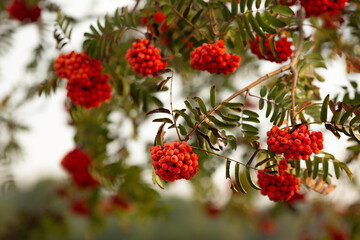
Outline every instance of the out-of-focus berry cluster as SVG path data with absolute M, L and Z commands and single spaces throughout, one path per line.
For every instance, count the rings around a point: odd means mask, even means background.
M 7 7 L 7 11 L 10 16 L 11 17 L 20 21 L 24 21 L 28 20 L 32 22 L 37 22 L 41 14 L 41 9 L 38 4 L 32 5 L 34 6 L 27 5 L 27 3 L 23 0 L 11 0 L 8 6 Z
M 195 69 L 203 71 L 207 71 L 211 73 L 222 73 L 226 75 L 230 73 L 235 71 L 240 65 L 241 56 L 230 54 L 231 53 L 226 53 L 225 44 L 223 40 L 219 40 L 218 42 L 213 44 L 205 43 L 201 46 L 196 48 L 195 50 L 190 53 L 190 65 L 194 67 Z
M 319 16 L 325 13 L 330 15 L 334 15 L 339 13 L 345 6 L 346 1 L 348 0 L 300 0 L 302 6 L 305 8 L 306 12 L 306 17 L 315 16 Z
M 292 6 L 296 4 L 297 0 L 279 0 L 279 2 L 281 5 Z
M 158 145 L 150 147 L 152 161 L 152 165 L 156 168 L 155 173 L 160 176 L 162 180 L 167 181 L 165 180 L 173 181 L 179 179 L 189 179 L 193 176 L 199 171 L 198 164 L 198 155 L 193 152 L 191 147 L 185 142 L 179 143 L 178 141 L 174 141 L 173 144 L 167 143 L 163 144 L 163 146 Z
M 67 154 L 65 156 L 62 160 L 61 163 L 62 167 L 71 175 L 72 180 L 77 186 L 82 188 L 93 187 L 99 184 L 98 183 L 90 174 L 89 171 L 89 167 L 91 163 L 91 160 L 89 156 L 81 150 L 77 148 L 74 149 Z

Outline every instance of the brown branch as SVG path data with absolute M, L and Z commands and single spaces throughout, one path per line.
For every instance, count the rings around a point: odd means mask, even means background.
M 199 30 L 201 29 L 198 28 L 186 18 L 178 11 L 176 10 L 178 9 L 173 8 L 173 11 L 180 17 L 184 20 L 190 25 L 197 31 L 205 38 L 210 42 L 214 41 Z
M 191 131 L 185 136 L 185 140 L 188 140 L 189 138 L 202 123 L 210 116 L 216 111 L 221 108 L 223 103 L 226 103 L 230 101 L 236 97 L 247 91 L 268 79 L 272 77 L 289 69 L 290 69 L 291 64 L 288 64 L 280 68 L 261 77 L 255 81 L 244 88 L 233 94 L 231 96 L 224 100 L 207 113 L 205 117 L 199 122 L 197 122 Z
M 304 45 L 304 36 L 303 23 L 305 16 L 305 11 L 303 7 L 301 7 L 299 14 L 299 42 L 296 50 L 290 64 L 290 69 L 292 73 L 292 80 L 293 82 L 291 94 L 292 98 L 292 123 L 294 124 L 296 123 L 295 114 L 295 94 L 298 76 L 298 73 L 296 69 L 296 64 L 298 63 L 300 56 L 302 50 Z

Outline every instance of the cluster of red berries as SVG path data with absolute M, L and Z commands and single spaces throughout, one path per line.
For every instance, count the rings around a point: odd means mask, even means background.
M 205 43 L 201 46 L 196 48 L 195 50 L 190 53 L 190 65 L 194 67 L 195 69 L 203 71 L 207 71 L 211 73 L 222 73 L 226 75 L 236 70 L 236 68 L 240 66 L 241 57 L 237 55 L 229 54 L 231 53 L 226 53 L 225 44 L 223 40 L 219 40 L 218 42 L 213 44 Z
M 91 160 L 89 156 L 78 148 L 75 148 L 75 149 L 71 151 L 62 159 L 61 164 L 64 169 L 70 174 L 74 183 L 79 187 L 93 187 L 97 185 L 98 184 L 96 180 L 90 175 L 89 170 L 89 166 L 91 162 Z
M 296 4 L 297 0 L 279 0 L 279 2 L 281 5 L 292 6 Z
M 81 53 L 77 53 L 73 52 L 66 54 L 60 54 L 58 58 L 55 61 L 54 69 L 59 77 L 68 79 L 67 86 L 67 96 L 76 104 L 88 108 L 97 107 L 104 101 L 111 98 L 111 87 L 108 82 L 110 76 L 107 74 L 102 75 L 102 66 L 101 62 L 95 59 L 91 59 L 85 52 Z
M 178 141 L 174 141 L 173 144 L 167 143 L 163 144 L 163 146 L 158 145 L 150 147 L 152 161 L 152 165 L 156 168 L 155 172 L 164 181 L 168 180 L 172 182 L 175 180 L 184 178 L 188 180 L 193 176 L 199 171 L 198 164 L 198 155 L 193 152 L 191 147 L 185 142 L 179 143 Z
M 317 1 L 311 0 L 299 0 L 301 1 L 301 5 L 305 8 L 306 12 L 306 17 L 315 16 L 319 16 L 325 13 L 326 13 L 331 15 L 339 13 L 345 6 L 345 2 L 346 4 L 347 0 L 315 0 Z
M 284 158 L 287 159 L 308 160 L 309 156 L 313 153 L 318 154 L 319 150 L 323 149 L 323 142 L 324 140 L 322 132 L 318 132 L 314 131 L 310 132 L 305 125 L 301 125 L 298 129 L 295 130 L 291 133 L 289 133 L 289 127 L 287 127 L 283 130 L 277 126 L 273 126 L 267 133 L 268 138 L 267 143 L 271 150 L 280 155 L 284 153 Z
M 287 41 L 287 37 L 283 37 L 279 40 L 275 42 L 275 47 L 278 54 L 278 58 L 274 56 L 271 50 L 269 40 L 270 34 L 266 34 L 267 38 L 265 39 L 266 55 L 267 56 L 264 56 L 260 49 L 259 42 L 260 36 L 256 34 L 256 41 L 249 40 L 251 52 L 256 55 L 260 59 L 268 60 L 269 61 L 279 63 L 286 61 L 287 61 L 292 54 L 293 52 L 291 48 L 292 44 L 291 42 Z
M 37 4 L 33 6 L 29 6 L 24 0 L 11 0 L 7 8 L 7 11 L 11 17 L 20 21 L 23 21 L 28 20 L 32 22 L 37 22 L 41 14 L 41 9 Z
M 280 175 L 270 175 L 266 172 L 270 170 L 261 171 L 263 170 L 258 170 L 258 185 L 262 188 L 261 193 L 263 195 L 267 195 L 271 201 L 285 201 L 291 199 L 291 198 L 299 188 L 300 181 L 293 175 L 284 171 L 287 170 L 287 163 L 285 159 L 284 159 L 279 162 L 278 171 Z
M 149 75 L 158 76 L 157 72 L 163 69 L 167 66 L 167 62 L 162 62 L 159 49 L 154 47 L 154 45 L 149 43 L 148 39 L 142 39 L 138 38 L 132 44 L 133 48 L 128 49 L 125 57 L 128 62 L 136 73 L 141 74 L 145 77 Z

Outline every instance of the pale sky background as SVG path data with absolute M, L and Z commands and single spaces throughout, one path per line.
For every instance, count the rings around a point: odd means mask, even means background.
M 17 120 L 30 127 L 30 131 L 19 135 L 19 139 L 24 151 L 23 159 L 12 166 L 16 181 L 20 188 L 29 188 L 42 178 L 57 178 L 66 179 L 66 174 L 60 167 L 60 162 L 63 156 L 74 147 L 73 137 L 74 129 L 67 125 L 68 116 L 63 107 L 66 94 L 65 89 L 60 89 L 49 97 L 36 97 L 17 112 Z M 25 85 L 32 85 L 35 78 L 23 71 L 30 58 L 31 51 L 37 43 L 37 30 L 34 24 L 29 24 L 17 30 L 14 39 L 13 46 L 6 55 L 0 57 L 0 97 L 18 86 Z M 126 1 L 104 0 L 100 1 L 92 0 L 53 0 L 60 5 L 65 13 L 71 16 L 80 17 L 86 14 L 103 15 L 107 12 L 112 15 L 116 8 L 129 4 L 133 5 L 133 1 Z M 323 98 L 328 92 L 333 96 L 339 92 L 342 85 L 349 85 L 343 58 L 327 63 L 329 69 L 320 71 L 327 80 L 326 84 L 318 83 Z M 138 142 L 132 142 L 132 162 L 142 164 L 147 156 L 148 152 L 139 153 L 135 145 L 152 140 L 158 128 L 149 120 L 141 127 L 140 132 L 147 133 Z M 349 188 L 339 185 L 350 185 L 349 180 L 345 177 L 340 182 L 334 181 L 339 187 L 326 198 L 334 200 L 341 199 L 343 204 L 351 202 L 356 193 Z M 343 159 L 344 154 L 342 150 L 346 147 L 346 136 L 342 137 L 341 142 L 330 134 L 326 134 L 324 150 L 332 153 L 338 159 Z M 75 27 L 73 31 L 72 45 L 68 46 L 64 51 L 80 51 L 84 32 L 88 31 L 90 23 L 95 23 L 95 18 Z M 263 62 L 259 76 L 246 75 L 246 79 L 242 76 L 235 76 L 243 81 L 239 87 L 243 87 L 260 76 L 276 69 L 280 65 Z M 184 180 L 174 184 L 162 193 L 190 196 L 191 192 L 188 182 Z M 228 193 L 225 177 L 225 161 L 223 166 L 216 174 L 216 180 L 219 184 L 219 196 L 226 197 Z M 174 103 L 174 108 L 183 108 L 183 98 L 176 98 L 176 92 L 174 98 L 180 100 Z M 359 164 L 350 165 L 355 177 L 359 171 Z M 129 134 L 124 125 L 119 131 L 123 134 Z M 43 19 L 54 19 L 56 16 L 45 14 Z M 160 97 L 167 103 L 169 96 L 164 94 Z M 359 75 L 353 75 L 350 79 L 360 81 Z M 151 181 L 151 169 L 150 169 L 145 179 Z M 49 22 L 49 33 L 51 37 L 53 24 Z M 59 54 L 54 50 L 52 56 L 47 56 L 49 59 Z M 175 88 L 181 82 L 174 79 Z M 323 127 L 315 127 L 314 130 L 323 130 Z M 39 76 L 37 80 L 42 81 L 43 76 Z M 266 138 L 265 132 L 259 136 Z M 320 194 L 313 194 L 314 198 Z M 113 115 L 115 119 L 120 116 Z M 263 121 L 268 124 L 268 119 Z M 347 199 L 343 198 L 346 193 Z M 236 156 L 240 155 L 239 151 Z

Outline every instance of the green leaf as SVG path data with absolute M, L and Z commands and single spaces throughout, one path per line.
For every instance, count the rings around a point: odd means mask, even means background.
M 201 98 L 197 97 L 192 98 L 198 103 L 200 110 L 203 114 L 207 114 L 207 110 L 206 106 Z
M 188 5 L 183 14 L 184 18 L 188 18 L 187 17 L 190 11 L 192 3 L 192 1 L 190 1 Z
M 243 113 L 244 114 L 250 117 L 259 118 L 259 115 L 255 112 L 248 110 L 244 110 Z
M 210 116 L 207 118 L 217 126 L 221 128 L 223 128 L 227 129 L 236 127 L 238 125 L 234 124 L 225 122 L 223 122 L 219 120 L 213 116 Z
M 358 115 L 351 120 L 350 123 L 351 126 L 355 124 L 356 122 L 360 121 L 360 114 Z
M 260 95 L 261 97 L 265 97 L 267 92 L 267 89 L 265 85 L 263 85 L 260 90 Z
M 276 49 L 275 43 L 274 36 L 270 36 L 269 39 L 269 46 L 273 56 L 276 58 L 279 58 L 278 53 Z
M 202 9 L 198 11 L 195 16 L 191 19 L 191 23 L 194 24 L 197 22 L 203 12 L 203 9 Z
M 353 174 L 352 173 L 346 164 L 342 162 L 339 162 L 339 167 L 344 170 L 347 174 L 350 180 L 354 179 L 353 178 Z
M 286 23 L 285 23 L 274 16 L 267 11 L 265 11 L 264 15 L 268 22 L 272 25 L 276 27 L 280 27 L 279 28 L 287 26 L 286 25 Z
M 227 7 L 225 5 L 222 9 L 222 14 L 225 21 L 230 21 L 231 19 L 231 13 Z
M 325 157 L 322 161 L 323 177 L 323 179 L 325 182 L 328 176 L 328 168 L 329 170 L 328 161 Z
M 231 0 L 231 10 L 232 16 L 236 16 L 238 12 L 238 7 L 237 0 Z
M 299 161 L 295 159 L 294 161 L 295 169 L 295 173 L 297 177 L 300 177 L 300 161 Z
M 264 99 L 259 99 L 259 108 L 261 111 L 264 107 Z
M 161 189 L 165 189 L 164 188 L 163 184 L 159 176 L 155 174 L 155 169 L 153 166 L 152 173 L 152 180 L 154 185 L 156 183 Z
M 360 144 L 360 135 L 359 134 L 355 134 L 352 127 L 350 127 L 349 130 L 350 134 L 353 138 L 354 139 Z
M 277 117 L 278 113 L 280 108 L 276 105 L 275 105 L 273 113 L 271 119 L 270 117 L 270 122 L 274 122 L 276 117 Z
M 250 11 L 251 10 L 254 2 L 254 0 L 247 0 L 247 7 Z
M 261 5 L 261 1 L 263 0 L 256 0 L 256 8 L 259 9 Z
M 254 132 L 258 132 L 258 129 L 255 127 L 251 125 L 243 123 L 242 126 L 243 129 L 249 131 Z
M 213 108 L 216 106 L 216 91 L 215 93 L 216 89 L 216 86 L 214 85 L 212 85 L 210 89 L 210 103 Z
M 247 0 L 241 0 L 240 3 L 240 9 L 241 13 L 244 13 L 245 11 L 246 4 Z
M 97 31 L 93 25 L 90 25 L 90 28 L 94 35 L 96 36 L 100 36 L 100 35 Z
M 276 94 L 277 96 L 276 95 L 275 102 L 276 102 L 280 103 L 288 92 L 286 89 L 283 89 L 282 91 Z
M 340 175 L 340 173 L 339 162 L 335 161 L 333 161 L 334 170 L 336 178 L 339 179 Z
M 251 177 L 250 169 L 248 168 L 246 168 L 245 171 L 246 177 L 248 181 L 250 186 L 257 190 L 261 190 L 261 188 L 255 184 Z
M 267 50 L 265 40 L 264 38 L 259 38 L 259 46 L 261 54 L 266 58 L 267 56 Z
M 266 0 L 265 3 L 265 8 L 267 8 L 272 2 L 272 0 Z
M 230 175 L 230 168 L 231 162 L 232 161 L 228 160 L 226 162 L 226 179 L 230 179 L 231 178 Z
M 250 28 L 249 18 L 249 14 L 244 14 L 246 15 L 242 15 L 241 17 L 244 23 L 244 24 L 247 34 L 252 41 L 255 42 L 256 40 L 256 39 L 253 34 Z
M 261 38 L 265 39 L 267 38 L 265 33 L 261 30 L 256 20 L 252 14 L 250 13 L 248 13 L 244 16 L 248 18 L 251 25 L 253 29 Z
M 239 28 L 239 32 L 243 42 L 247 43 L 248 39 L 247 41 L 247 36 L 244 30 L 244 28 L 241 18 L 237 18 L 237 23 Z
M 267 119 L 270 115 L 272 108 L 272 104 L 268 102 L 267 103 L 266 117 Z
M 159 119 L 155 119 L 151 122 L 160 122 L 173 124 L 172 120 L 168 118 L 157 118 Z
M 187 134 L 186 128 L 180 124 L 178 126 L 179 131 L 181 135 L 186 136 Z
M 319 157 L 315 156 L 314 158 L 313 165 L 314 163 L 313 172 L 313 179 L 315 179 L 317 177 L 319 168 Z
M 178 11 L 181 12 L 181 9 L 185 2 L 185 0 L 180 0 L 178 5 L 177 8 Z
M 332 123 L 338 123 L 339 118 L 341 114 L 341 110 L 343 109 L 339 109 L 335 111 L 331 120 Z
M 276 94 L 280 89 L 278 88 L 281 88 L 277 85 L 274 85 L 271 89 L 268 95 L 269 100 L 270 99 L 274 99 L 276 95 Z
M 359 108 L 359 104 L 358 106 L 354 106 L 350 109 L 344 113 L 344 114 L 341 118 L 339 123 L 342 125 L 344 125 L 344 124 L 348 118 L 352 115 L 357 108 Z
M 265 17 L 258 12 L 256 14 L 256 19 L 261 28 L 265 31 L 271 34 L 276 34 L 276 30 L 269 25 L 265 20 Z
M 290 17 L 294 15 L 294 13 L 291 8 L 287 7 L 289 6 L 281 5 L 276 5 L 271 9 L 275 12 L 281 15 L 288 17 Z
M 240 176 L 240 164 L 238 163 L 236 163 L 235 168 L 235 179 L 237 187 L 242 193 L 247 194 L 247 193 L 242 184 L 241 185 Z
M 312 162 L 309 160 L 307 160 L 306 162 L 305 160 L 307 171 L 308 176 L 311 176 L 312 170 Z
M 329 103 L 329 99 L 330 95 L 328 94 L 325 98 L 322 105 L 321 112 L 321 120 L 322 122 L 326 122 L 327 120 L 327 111 Z
M 276 119 L 275 124 L 275 125 L 279 126 L 283 125 L 284 120 L 286 116 L 287 111 L 285 110 L 287 109 L 282 108 L 281 110 L 280 117 Z
M 229 102 L 226 102 L 222 103 L 222 106 L 229 108 L 241 108 L 243 107 L 243 103 Z
M 184 112 L 180 110 L 174 110 L 173 112 L 178 114 L 184 118 L 187 124 L 190 128 L 193 128 L 194 127 L 194 123 L 192 122 L 191 117 Z

